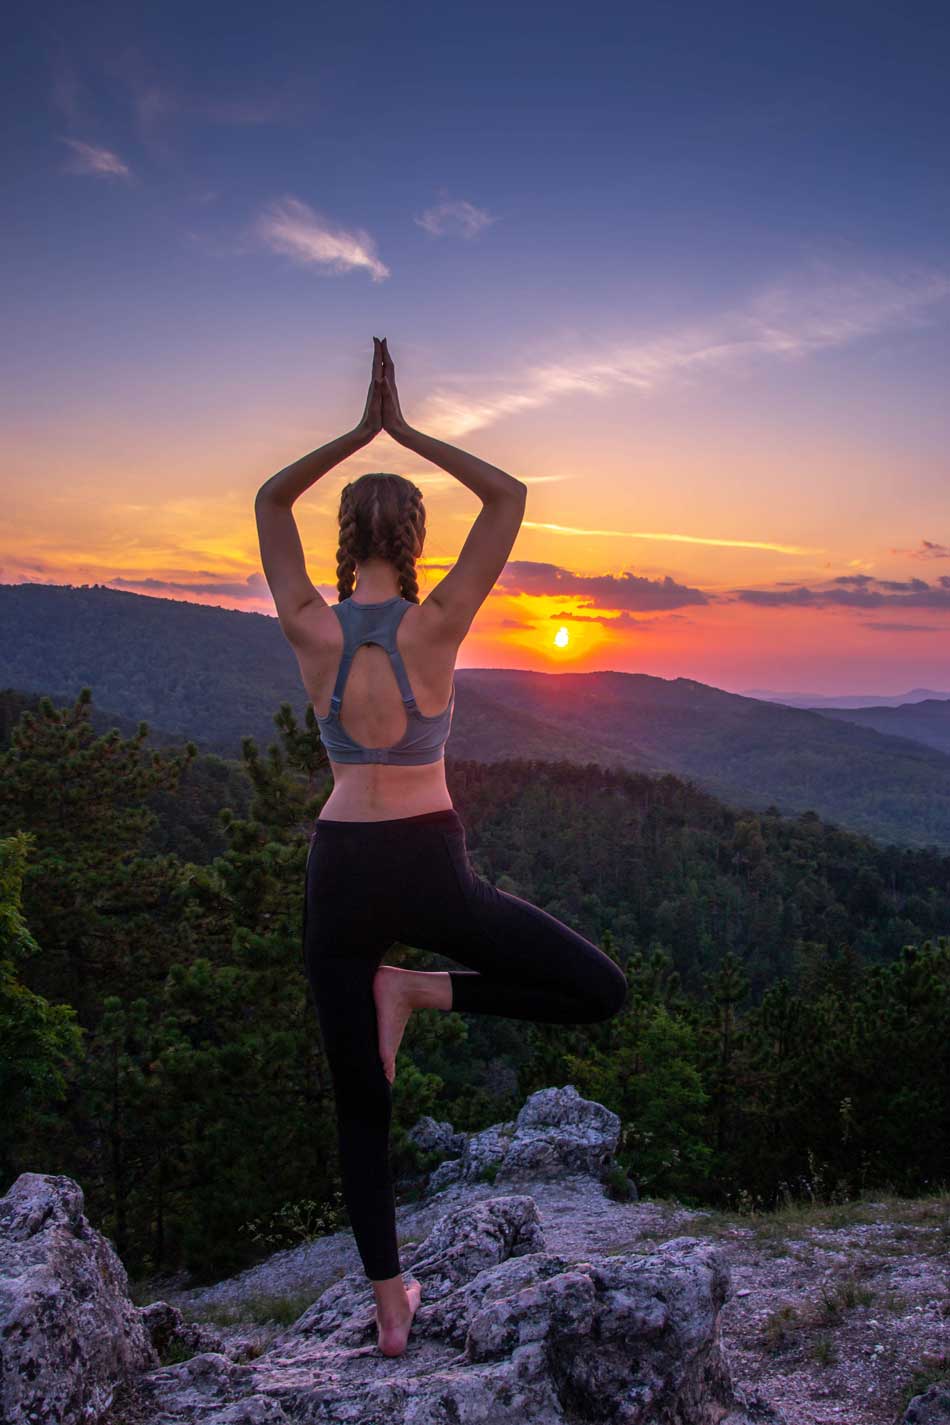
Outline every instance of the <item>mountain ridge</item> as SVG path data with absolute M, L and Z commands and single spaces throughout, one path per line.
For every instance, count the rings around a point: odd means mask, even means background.
M 785 813 L 808 811 L 862 833 L 908 845 L 950 847 L 950 751 L 811 709 L 758 700 L 685 677 L 670 679 L 613 669 L 582 672 L 460 667 L 455 671 L 459 694 L 446 756 L 490 763 L 517 755 L 689 777 L 728 802 L 755 807 L 776 806 Z M 57 690 L 68 699 L 90 685 L 96 705 L 192 739 L 203 749 L 237 757 L 245 735 L 265 745 L 274 737 L 274 717 L 285 702 L 307 719 L 309 704 L 295 656 L 274 617 L 93 586 L 0 585 L 0 683 L 25 692 Z

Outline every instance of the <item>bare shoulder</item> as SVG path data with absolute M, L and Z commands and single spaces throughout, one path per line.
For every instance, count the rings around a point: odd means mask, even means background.
M 333 611 L 333 607 L 320 597 L 308 602 L 298 609 L 291 618 L 283 617 L 280 621 L 283 632 L 295 649 L 306 649 L 312 651 L 338 646 L 340 639 L 340 626 L 338 617 Z

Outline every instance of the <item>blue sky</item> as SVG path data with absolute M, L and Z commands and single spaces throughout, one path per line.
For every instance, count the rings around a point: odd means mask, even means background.
M 531 603 L 531 581 L 486 606 L 471 663 L 623 667 L 720 683 L 880 690 L 937 679 L 948 655 L 950 532 L 946 511 L 950 345 L 949 12 L 946 7 L 689 5 L 97 6 L 21 8 L 4 87 L 6 220 L 0 238 L 7 281 L 3 411 L 12 504 L 0 522 L 0 580 L 95 581 L 273 611 L 259 577 L 250 500 L 268 474 L 356 422 L 364 396 L 373 334 L 389 335 L 409 420 L 513 470 L 532 490 L 516 559 L 576 575 L 578 595 L 602 574 L 674 580 L 710 593 L 708 610 L 622 631 L 609 605 L 580 620 L 568 653 L 547 646 L 551 609 Z M 396 468 L 418 479 L 439 522 L 431 556 L 450 560 L 475 512 L 470 494 L 383 437 L 300 505 L 312 578 L 333 590 L 333 517 L 340 481 L 363 469 Z M 818 593 L 855 574 L 897 585 L 922 578 L 933 595 L 920 628 L 872 626 Z M 797 604 L 739 594 L 808 588 Z

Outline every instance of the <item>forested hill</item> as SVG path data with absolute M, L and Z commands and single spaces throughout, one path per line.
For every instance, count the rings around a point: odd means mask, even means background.
M 725 800 L 754 807 L 776 806 L 784 812 L 814 810 L 826 819 L 887 841 L 950 848 L 950 756 L 904 738 L 890 736 L 810 712 L 731 694 L 696 681 L 616 672 L 545 674 L 519 670 L 461 670 L 456 679 L 461 691 L 475 684 L 483 700 L 495 703 L 495 716 L 473 730 L 463 718 L 449 745 L 452 755 L 488 760 L 509 755 L 503 734 L 512 710 L 543 722 L 561 735 L 569 732 L 574 749 L 572 760 L 667 770 L 690 777 Z
M 950 755 L 932 747 L 811 712 L 736 695 L 687 679 L 670 680 L 621 672 L 545 674 L 531 671 L 459 668 L 458 695 L 448 757 L 490 762 L 517 755 L 686 775 L 738 805 L 778 807 L 782 812 L 815 811 L 825 818 L 886 841 L 950 848 Z M 192 739 L 203 749 L 235 757 L 246 734 L 263 746 L 272 738 L 274 714 L 285 701 L 302 717 L 307 704 L 297 662 L 275 618 L 109 589 L 30 584 L 0 586 L 0 686 L 71 700 L 87 685 L 97 706 Z
M 820 709 L 821 715 L 869 728 L 890 735 L 909 738 L 950 755 L 950 700 L 929 699 L 893 707 L 824 707 Z
M 680 779 L 512 759 L 498 765 L 455 761 L 448 770 L 449 791 L 468 827 L 468 843 L 485 874 L 596 938 L 608 927 L 621 944 L 664 945 L 685 985 L 696 993 L 729 950 L 743 960 L 755 996 L 781 976 L 802 974 L 801 948 L 846 947 L 865 963 L 891 960 L 903 945 L 941 935 L 950 921 L 950 857 L 930 851 L 887 846 L 825 824 L 812 813 L 786 818 L 770 812 L 739 812 Z

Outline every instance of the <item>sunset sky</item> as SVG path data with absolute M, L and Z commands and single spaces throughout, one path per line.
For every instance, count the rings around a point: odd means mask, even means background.
M 884 693 L 950 686 L 950 10 L 942 4 L 419 4 L 46 5 L 19 13 L 6 63 L 3 258 L 5 283 L 2 391 L 5 496 L 0 511 L 0 583 L 88 584 L 274 614 L 257 547 L 253 495 L 269 475 L 357 423 L 366 397 L 374 334 L 388 336 L 407 420 L 506 469 L 529 485 L 526 518 L 509 563 L 460 652 L 459 665 L 682 675 L 725 688 Z M 336 506 L 345 480 L 370 469 L 403 472 L 423 488 L 430 530 L 420 580 L 423 597 L 458 553 L 479 503 L 459 482 L 382 436 L 307 492 L 295 507 L 313 583 L 335 601 Z

